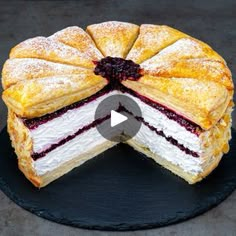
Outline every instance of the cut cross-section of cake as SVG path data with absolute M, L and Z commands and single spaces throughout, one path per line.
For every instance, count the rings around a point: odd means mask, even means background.
M 20 169 L 33 184 L 38 187 L 42 187 L 118 143 L 106 139 L 99 133 L 96 127 L 109 119 L 111 115 L 104 111 L 99 118 L 95 118 L 95 110 L 103 100 L 114 95 L 124 95 L 134 100 L 142 111 L 142 116 L 134 116 L 142 125 L 137 134 L 125 142 L 130 145 L 191 184 L 198 182 L 208 175 L 218 164 L 223 154 L 228 152 L 229 148 L 228 143 L 231 137 L 231 114 L 233 106 L 233 85 L 231 73 L 224 60 L 210 46 L 179 31 L 170 27 L 146 24 L 139 26 L 128 23 L 111 21 L 88 26 L 87 32 L 77 26 L 69 27 L 58 32 L 49 37 L 38 37 L 24 41 L 11 50 L 10 57 L 4 65 L 2 73 L 2 83 L 4 90 L 2 97 L 8 108 L 8 130 L 13 146 L 18 157 L 18 164 Z M 134 115 L 125 105 L 118 101 L 112 108 Z M 123 134 L 129 137 L 129 132 Z

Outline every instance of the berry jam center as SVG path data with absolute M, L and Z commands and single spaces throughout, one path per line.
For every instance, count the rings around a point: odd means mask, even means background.
M 113 88 L 119 86 L 119 83 L 123 80 L 128 80 L 126 79 L 133 80 L 137 80 L 142 76 L 141 71 L 141 66 L 135 63 L 131 60 L 126 60 L 122 58 L 116 57 L 109 57 L 109 56 L 104 58 L 99 61 L 94 62 L 96 65 L 94 72 L 97 75 L 99 75 L 107 79 L 111 84 Z

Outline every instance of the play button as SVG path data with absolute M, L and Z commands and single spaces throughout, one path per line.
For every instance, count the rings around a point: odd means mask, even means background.
M 141 111 L 137 103 L 133 99 L 125 95 L 122 94 L 118 95 L 107 95 L 107 97 L 102 100 L 98 106 L 95 113 L 95 120 L 98 121 L 98 125 L 96 125 L 97 130 L 102 136 L 108 140 L 116 142 L 123 142 L 135 136 L 139 130 L 141 126 L 141 118 L 142 116 Z
M 120 124 L 128 119 L 127 117 L 121 114 L 120 113 L 113 110 L 111 110 L 111 120 L 110 118 L 111 122 L 111 127 L 113 127 L 119 124 Z

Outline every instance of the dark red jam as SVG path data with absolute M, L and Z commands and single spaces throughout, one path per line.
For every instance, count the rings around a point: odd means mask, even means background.
M 94 72 L 97 75 L 99 75 L 107 79 L 110 83 L 113 89 L 114 88 L 119 88 L 120 84 L 121 81 L 129 79 L 130 80 L 137 80 L 142 76 L 141 72 L 141 68 L 139 64 L 134 63 L 132 60 L 126 60 L 122 58 L 116 57 L 109 57 L 109 56 L 104 58 L 99 61 L 94 62 L 96 65 Z

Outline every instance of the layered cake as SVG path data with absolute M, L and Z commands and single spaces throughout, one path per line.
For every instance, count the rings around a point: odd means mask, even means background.
M 29 180 L 37 187 L 42 187 L 46 185 L 109 148 L 118 143 L 106 139 L 98 132 L 97 127 L 111 117 L 106 111 L 99 118 L 95 119 L 95 111 L 100 102 L 113 95 L 121 94 L 133 99 L 140 107 L 143 116 L 134 116 L 142 125 L 138 133 L 125 142 L 191 184 L 198 182 L 208 175 L 218 164 L 223 154 L 228 152 L 229 148 L 228 143 L 231 137 L 231 113 L 233 105 L 233 84 L 231 74 L 223 58 L 219 55 L 208 45 L 177 30 L 167 26 L 146 24 L 139 26 L 129 23 L 112 21 L 88 26 L 86 31 L 76 26 L 66 28 L 48 37 L 37 37 L 26 40 L 13 48 L 10 53 L 9 58 L 5 63 L 2 71 L 3 99 L 8 108 L 8 130 L 13 146 L 18 157 L 18 164 L 20 169 Z M 117 106 L 117 110 L 121 109 L 133 115 L 125 105 L 120 102 Z

